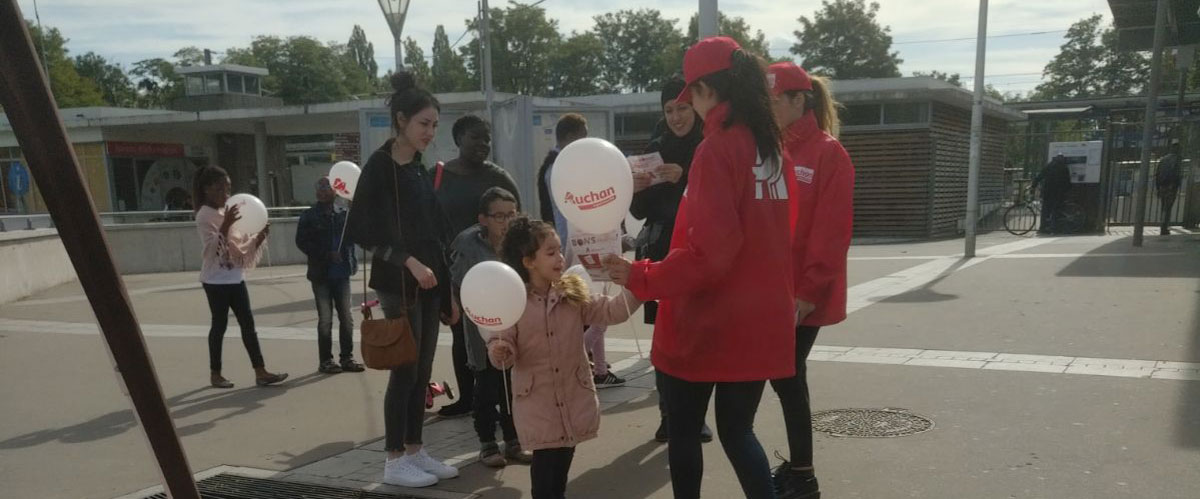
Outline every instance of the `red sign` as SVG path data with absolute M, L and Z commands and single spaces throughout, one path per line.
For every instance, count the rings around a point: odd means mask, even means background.
M 120 157 L 184 157 L 184 146 L 180 144 L 153 143 L 123 142 L 107 141 L 107 151 L 109 156 Z

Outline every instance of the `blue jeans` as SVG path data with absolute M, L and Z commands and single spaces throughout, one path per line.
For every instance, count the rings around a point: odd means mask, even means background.
M 345 361 L 353 358 L 353 336 L 354 326 L 350 303 L 352 294 L 350 290 L 350 282 L 348 277 L 343 279 L 329 280 L 321 283 L 313 282 L 312 287 L 315 298 L 318 315 L 318 339 L 319 363 L 324 363 L 332 360 L 332 317 L 334 309 L 336 309 L 339 324 L 340 360 Z
M 710 400 L 715 390 L 715 405 L 717 432 L 724 451 L 734 469 L 744 493 L 748 499 L 775 499 L 769 462 L 765 453 L 753 431 L 753 423 L 766 381 L 736 382 L 690 382 L 659 371 L 666 386 L 667 408 L 669 424 L 668 460 L 675 499 L 699 499 L 703 472 L 703 453 L 701 447 L 701 433 Z

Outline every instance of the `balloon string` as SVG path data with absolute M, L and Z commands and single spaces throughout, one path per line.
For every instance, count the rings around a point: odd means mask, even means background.
M 627 320 L 626 322 L 634 338 L 635 344 L 640 359 L 647 359 L 640 346 L 640 339 L 636 329 L 631 320 L 633 313 L 625 293 L 625 288 L 621 287 L 620 296 L 627 312 Z M 607 294 L 610 282 L 605 282 L 605 294 Z

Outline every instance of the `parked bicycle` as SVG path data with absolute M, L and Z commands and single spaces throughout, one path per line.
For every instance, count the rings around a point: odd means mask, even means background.
M 1042 233 L 1062 233 L 1069 234 L 1082 232 L 1086 219 L 1083 208 L 1073 201 L 1065 201 L 1059 214 L 1050 221 L 1051 227 L 1041 228 L 1041 215 L 1042 203 L 1034 194 L 1030 188 L 1023 188 L 1018 191 L 1018 195 L 1013 205 L 1007 208 L 1004 215 L 1004 228 L 1013 235 L 1023 236 L 1035 230 Z

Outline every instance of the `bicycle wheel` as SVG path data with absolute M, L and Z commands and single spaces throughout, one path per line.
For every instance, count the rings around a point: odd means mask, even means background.
M 1067 234 L 1077 234 L 1083 232 L 1086 218 L 1082 208 L 1079 205 L 1072 202 L 1068 202 L 1063 205 L 1058 225 L 1061 232 Z
M 1006 230 L 1013 235 L 1022 236 L 1033 230 L 1036 226 L 1038 219 L 1038 213 L 1028 204 L 1016 204 L 1006 209 L 1004 216 L 1004 226 Z

